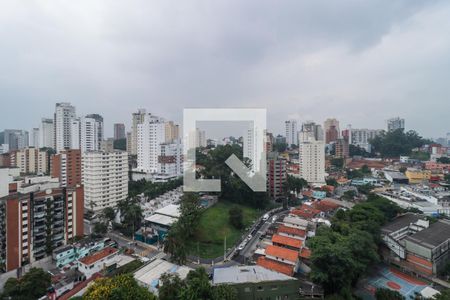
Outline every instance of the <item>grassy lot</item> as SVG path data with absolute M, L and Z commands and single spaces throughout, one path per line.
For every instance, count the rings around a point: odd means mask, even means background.
M 239 231 L 229 224 L 229 211 L 232 206 L 237 206 L 241 207 L 243 211 L 245 228 L 253 223 L 263 212 L 250 207 L 245 206 L 223 201 L 219 201 L 219 202 L 202 213 L 201 217 L 195 238 L 190 244 L 190 254 L 196 256 L 200 253 L 200 257 L 205 258 L 214 258 L 223 255 L 224 249 L 224 238 L 226 235 L 227 243 L 227 248 L 232 247 L 239 239 L 245 230 Z

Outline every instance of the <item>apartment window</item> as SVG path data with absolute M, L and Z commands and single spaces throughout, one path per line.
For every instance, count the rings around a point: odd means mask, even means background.
M 264 288 L 262 286 L 258 286 L 257 289 L 257 291 L 264 291 Z

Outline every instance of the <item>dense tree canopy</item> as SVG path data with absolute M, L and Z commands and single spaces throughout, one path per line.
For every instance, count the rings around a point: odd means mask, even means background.
M 432 141 L 423 138 L 416 132 L 412 130 L 405 133 L 402 129 L 392 131 L 386 132 L 384 131 L 373 139 L 370 142 L 372 146 L 372 152 L 378 153 L 383 157 L 398 157 L 402 155 L 410 155 L 413 149 L 418 148 L 426 144 L 432 143 Z
M 140 205 L 139 201 L 133 198 L 128 198 L 118 202 L 117 207 L 120 213 L 121 223 L 120 225 L 116 224 L 119 230 L 124 234 L 128 236 L 132 236 L 136 230 L 138 230 L 141 226 L 142 218 L 143 218 L 141 205 Z
M 229 221 L 232 226 L 239 230 L 243 228 L 244 227 L 244 223 L 243 212 L 241 208 L 237 206 L 233 206 L 229 211 Z
M 158 298 L 149 291 L 144 287 L 140 286 L 133 277 L 132 275 L 128 274 L 123 275 L 118 275 L 111 278 L 103 278 L 95 280 L 94 284 L 91 285 L 83 296 L 83 300 L 132 300 L 136 299 L 149 300 L 155 300 Z
M 249 167 L 252 163 L 247 159 L 243 159 L 242 147 L 237 144 L 231 145 L 222 145 L 210 150 L 207 154 L 197 151 L 196 156 L 196 162 L 204 167 L 198 175 L 210 179 L 221 179 L 221 191 L 219 194 L 219 198 L 232 202 L 251 206 L 257 208 L 264 208 L 269 204 L 267 193 L 263 192 L 255 192 L 251 189 L 236 175 L 232 171 L 225 162 L 231 155 L 235 155 Z
M 446 164 L 450 164 L 450 158 L 448 157 L 441 157 L 437 159 L 437 162 Z
M 18 279 L 14 278 L 9 278 L 6 282 L 4 286 L 4 290 L 2 295 L 2 299 L 21 300 L 33 299 L 37 299 L 45 295 L 47 291 L 51 284 L 51 275 L 47 272 L 42 269 L 38 268 L 31 268 L 29 272 L 25 274 L 22 278 Z
M 370 266 L 379 261 L 377 250 L 380 239 L 379 235 L 381 226 L 402 211 L 398 206 L 386 199 L 370 193 L 367 201 L 363 203 L 355 205 L 351 210 L 347 211 L 339 210 L 333 218 L 331 228 L 321 227 L 316 231 L 316 236 L 309 240 L 309 245 L 312 250 L 312 267 L 311 278 L 317 283 L 322 284 L 327 294 L 339 294 L 345 298 L 360 276 L 367 272 Z
M 161 286 L 159 290 L 159 300 L 227 300 L 237 300 L 237 294 L 235 289 L 227 285 L 212 286 L 209 281 L 208 275 L 203 267 L 189 272 L 185 280 L 181 280 L 178 275 L 170 274 L 164 274 L 161 278 Z
M 389 289 L 382 288 L 384 289 L 377 289 L 375 294 L 376 300 L 403 300 L 405 299 L 398 291 L 394 291 Z
M 178 264 L 182 264 L 186 263 L 188 252 L 188 241 L 193 235 L 199 221 L 201 211 L 200 208 L 198 195 L 194 193 L 185 193 L 182 198 L 180 203 L 181 215 L 178 220 L 178 221 L 173 224 L 165 238 L 164 243 L 164 250 L 171 255 L 171 260 Z
M 167 182 L 161 182 L 153 183 L 144 179 L 137 181 L 130 181 L 129 184 L 129 193 L 128 191 L 129 196 L 133 198 L 142 193 L 147 197 L 151 199 L 155 198 L 182 185 L 183 181 L 182 178 L 171 180 Z

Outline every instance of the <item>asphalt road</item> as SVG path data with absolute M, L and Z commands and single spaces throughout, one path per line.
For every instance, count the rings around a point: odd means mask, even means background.
M 243 250 L 240 251 L 238 256 L 236 256 L 233 260 L 242 264 L 247 264 L 252 257 L 254 252 L 257 248 L 259 243 L 262 236 L 266 234 L 267 231 L 273 223 L 272 222 L 272 218 L 277 215 L 277 220 L 280 220 L 283 216 L 287 214 L 287 211 L 281 211 L 281 212 L 274 214 L 266 221 L 257 226 L 253 232 L 252 238 L 247 243 Z

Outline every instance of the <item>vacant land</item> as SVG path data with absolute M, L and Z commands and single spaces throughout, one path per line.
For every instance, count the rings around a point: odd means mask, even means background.
M 220 201 L 202 213 L 198 228 L 194 239 L 190 244 L 190 254 L 196 256 L 200 254 L 200 257 L 205 258 L 215 258 L 224 254 L 224 239 L 226 236 L 227 248 L 231 247 L 238 241 L 245 230 L 238 230 L 229 224 L 229 211 L 231 207 L 236 206 L 240 207 L 243 211 L 245 228 L 251 225 L 251 224 L 263 213 L 253 208 L 224 201 Z

